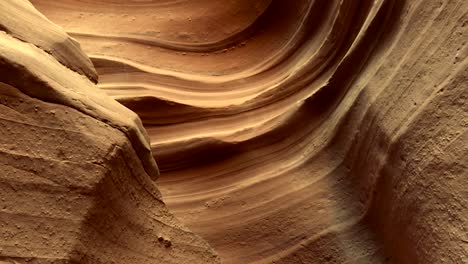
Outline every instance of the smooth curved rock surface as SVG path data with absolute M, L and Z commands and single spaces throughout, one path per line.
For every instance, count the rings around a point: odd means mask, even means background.
M 151 145 L 162 174 L 158 182 L 171 211 L 195 232 L 207 240 L 227 263 L 467 263 L 468 106 L 467 99 L 467 2 L 462 0 L 406 1 L 402 0 L 268 1 L 228 1 L 206 0 L 189 1 L 75 0 L 34 0 L 33 5 L 78 40 L 92 60 L 99 74 L 99 87 L 137 113 L 149 133 Z
M 95 86 L 95 71 L 90 61 L 66 34 L 44 18 L 26 1 L 9 0 L 0 2 L 0 25 L 8 29 L 0 33 L 0 263 L 204 263 L 219 263 L 219 258 L 205 241 L 192 233 L 169 213 L 153 180 L 158 176 L 158 169 L 152 156 L 147 135 L 137 115 L 109 97 Z M 15 14 L 14 18 L 4 14 Z M 52 53 L 47 47 L 54 47 Z
M 84 75 L 94 82 L 97 82 L 97 74 L 90 60 L 82 51 L 78 42 L 71 38 L 58 26 L 51 22 L 33 7 L 30 2 L 22 0 L 18 1 L 13 1 L 8 0 L 0 2 L 0 9 L 2 12 L 2 18 L 0 22 L 0 30 L 8 33 L 14 37 L 21 40 L 32 44 L 40 48 L 44 51 L 52 55 L 61 63 L 72 70 Z

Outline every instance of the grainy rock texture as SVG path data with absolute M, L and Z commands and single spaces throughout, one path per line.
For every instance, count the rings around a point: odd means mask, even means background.
M 220 255 L 224 263 L 282 263 L 395 263 L 399 264 L 468 263 L 468 130 L 467 33 L 468 5 L 467 0 L 231 0 L 32 0 L 33 4 L 52 21 L 61 26 L 80 43 L 93 62 L 99 75 L 98 87 L 140 115 L 150 138 L 151 147 L 162 173 L 157 183 L 170 210 L 192 230 L 205 239 Z M 147 243 L 134 243 L 129 233 L 113 239 L 125 244 L 130 239 L 128 250 L 146 249 Z M 143 144 L 133 148 L 140 159 L 147 160 L 148 149 Z M 132 210 L 122 206 L 121 214 L 133 214 Z M 128 217 L 115 215 L 115 221 L 128 221 Z M 133 201 L 117 193 L 125 205 Z M 114 185 L 128 192 L 126 185 L 118 182 Z M 177 247 L 178 242 L 167 243 L 162 239 L 161 244 Z M 125 130 L 125 135 L 142 135 Z M 43 208 L 59 206 L 52 202 Z M 117 128 L 129 127 L 118 122 Z M 88 108 L 74 106 L 82 112 Z
M 95 86 L 93 81 L 97 80 L 94 67 L 75 42 L 56 26 L 46 19 L 27 1 L 9 0 L 0 2 L 0 147 L 0 263 L 187 263 L 218 263 L 219 259 L 209 245 L 178 222 L 168 211 L 152 178 L 156 178 L 159 172 L 151 153 L 147 135 L 137 115 L 106 95 Z

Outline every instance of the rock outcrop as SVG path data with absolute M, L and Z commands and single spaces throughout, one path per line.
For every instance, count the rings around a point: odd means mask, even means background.
M 468 171 L 467 2 L 462 0 L 333 0 L 329 1 L 297 0 L 178 1 L 167 0 L 32 0 L 33 5 L 78 41 L 98 71 L 100 88 L 139 115 L 150 137 L 151 147 L 162 173 L 157 183 L 170 210 L 193 231 L 205 239 L 220 255 L 224 263 L 398 263 L 468 263 Z M 120 210 L 111 216 L 121 224 L 134 216 L 129 204 L 136 190 L 119 181 L 105 184 L 104 190 L 114 186 L 110 201 L 119 193 Z M 139 243 L 126 232 L 119 236 L 114 228 L 108 240 L 128 243 L 127 251 L 149 249 L 149 243 Z M 141 152 L 134 147 L 143 128 L 138 123 L 130 141 L 136 155 L 149 154 L 144 144 L 140 145 Z M 125 140 L 130 137 L 128 126 L 117 122 L 113 131 Z M 82 165 L 94 155 L 82 156 L 66 154 Z M 42 207 L 56 210 L 61 203 L 51 201 Z M 120 165 L 114 158 L 111 164 L 99 160 L 109 168 Z M 97 211 L 102 213 L 107 204 L 100 201 Z M 93 122 L 107 123 L 93 115 Z M 89 125 L 79 131 L 100 128 Z M 71 127 L 82 126 L 73 120 Z M 17 126 L 10 131 L 22 131 Z M 87 110 L 74 105 L 74 109 Z
M 157 178 L 159 172 L 151 153 L 148 137 L 137 115 L 109 97 L 95 86 L 97 74 L 90 60 L 81 50 L 79 45 L 57 26 L 48 20 L 27 1 L 7 0 L 0 3 L 0 114 L 0 263 L 204 263 L 218 263 L 219 259 L 205 241 L 192 233 L 169 213 L 153 180 Z

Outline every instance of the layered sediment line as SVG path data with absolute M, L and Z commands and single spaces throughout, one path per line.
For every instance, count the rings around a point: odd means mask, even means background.
M 93 62 L 99 75 L 98 87 L 139 115 L 150 137 L 152 150 L 162 173 L 158 183 L 171 211 L 193 230 L 207 240 L 227 263 L 466 263 L 467 193 L 467 125 L 468 121 L 466 24 L 468 7 L 465 1 L 338 0 L 334 1 L 226 1 L 204 0 L 197 1 L 33 0 L 33 4 L 51 20 L 60 25 L 79 41 Z

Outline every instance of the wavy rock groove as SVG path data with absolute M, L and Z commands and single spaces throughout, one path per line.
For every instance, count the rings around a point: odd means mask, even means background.
M 223 263 L 467 263 L 468 186 L 467 21 L 468 2 L 461 0 L 334 0 L 330 1 L 310 0 L 285 1 L 281 0 L 231 1 L 203 0 L 32 0 L 35 7 L 79 42 L 95 67 L 99 80 L 97 85 L 102 91 L 138 114 L 150 138 L 150 146 L 162 174 L 157 182 L 170 211 L 195 233 L 205 239 L 219 254 Z M 73 70 L 95 78 L 84 66 L 76 66 Z

